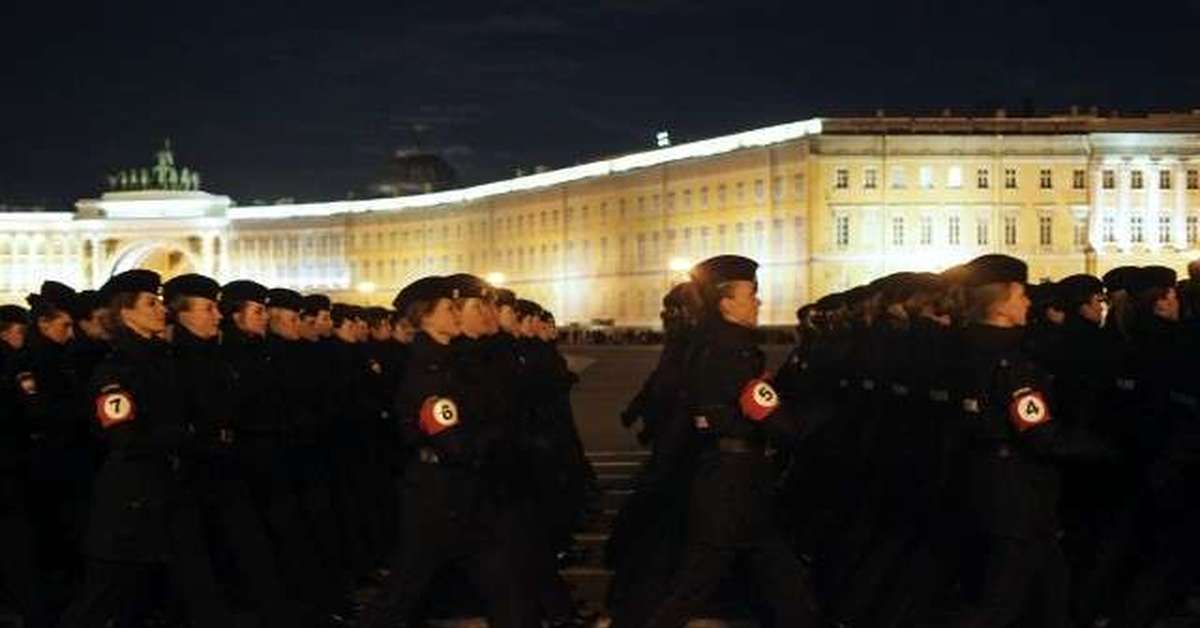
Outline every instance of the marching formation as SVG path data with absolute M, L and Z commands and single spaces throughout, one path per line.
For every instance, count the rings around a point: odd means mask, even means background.
M 30 308 L 0 305 L 0 347 L 4 373 L 0 405 L 0 589 L 30 627 L 181 625 L 224 628 L 251 612 L 262 626 L 419 626 L 432 609 L 463 604 L 464 590 L 477 591 L 475 607 L 496 627 L 573 626 L 584 622 L 557 570 L 595 485 L 570 410 L 569 392 L 576 379 L 557 350 L 554 318 L 537 304 L 468 274 L 424 278 L 399 291 L 392 309 L 359 307 L 239 279 L 224 285 L 195 273 L 163 282 L 152 271 L 134 270 L 115 275 L 98 291 L 77 291 L 51 280 L 27 299 Z
M 1148 627 L 1169 614 L 1196 582 L 1200 564 L 1194 530 L 1200 516 L 1193 492 L 1200 487 L 1200 382 L 1190 368 L 1200 342 L 1200 284 L 1163 267 L 1119 267 L 1103 276 L 1073 275 L 1053 284 L 1027 285 L 1027 265 L 1011 256 L 986 255 L 941 273 L 897 273 L 799 308 L 796 347 L 772 377 L 756 342 L 755 262 L 731 255 L 705 261 L 663 299 L 666 340 L 659 364 L 621 419 L 653 448 L 632 497 L 619 516 L 606 554 L 615 576 L 608 601 L 615 626 L 682 626 L 685 619 L 734 606 L 772 626 Z

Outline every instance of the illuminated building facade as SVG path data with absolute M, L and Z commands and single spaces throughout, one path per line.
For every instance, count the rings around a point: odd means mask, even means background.
M 939 269 L 987 251 L 1005 252 L 1029 261 L 1033 278 L 1056 278 L 1076 272 L 1102 273 L 1115 265 L 1159 263 L 1181 269 L 1200 252 L 1200 113 L 1128 117 L 1076 115 L 1031 118 L 891 117 L 811 119 L 471 187 L 377 200 L 238 207 L 229 198 L 199 191 L 199 175 L 175 170 L 170 150 L 161 151 L 156 167 L 109 178 L 114 191 L 76 203 L 76 212 L 0 213 L 0 300 L 16 301 L 47 277 L 94 287 L 115 271 L 146 266 L 168 275 L 197 270 L 225 280 L 242 277 L 360 302 L 387 303 L 398 288 L 422 275 L 462 270 L 492 276 L 554 310 L 562 322 L 614 321 L 618 326 L 655 324 L 661 295 L 691 262 L 722 252 L 742 253 L 759 259 L 764 321 L 788 325 L 797 306 L 829 291 L 843 289 L 899 269 Z

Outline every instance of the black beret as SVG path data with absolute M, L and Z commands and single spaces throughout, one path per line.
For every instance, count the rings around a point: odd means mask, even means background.
M 256 282 L 249 280 L 235 280 L 224 285 L 221 291 L 221 304 L 236 305 L 245 302 L 254 302 L 265 305 L 268 291 L 266 287 Z
M 851 288 L 843 293 L 846 305 L 851 307 L 871 298 L 873 294 L 871 290 L 866 286 L 860 285 Z
M 1053 306 L 1057 308 L 1061 307 L 1059 300 L 1058 289 L 1058 285 L 1050 281 L 1037 284 L 1031 284 L 1027 286 L 1026 293 L 1031 302 L 1031 306 L 1038 310 Z
M 1177 274 L 1173 269 L 1164 266 L 1154 265 L 1139 268 L 1133 275 L 1128 289 L 1133 293 L 1140 293 L 1147 290 L 1158 288 L 1172 288 L 1176 286 Z
M 913 273 L 910 279 L 914 289 L 914 293 L 936 293 L 944 291 L 948 287 L 948 283 L 945 277 L 936 273 L 922 272 L 920 273 Z
M 362 315 L 365 321 L 371 326 L 375 326 L 382 322 L 390 320 L 390 311 L 386 308 L 378 306 L 373 306 L 362 309 Z
M 333 303 L 330 307 L 330 312 L 331 318 L 335 326 L 340 326 L 345 320 L 355 318 L 354 313 L 355 307 L 345 303 Z
M 453 290 L 446 278 L 438 276 L 429 276 L 417 280 L 404 287 L 396 296 L 393 301 L 393 306 L 396 310 L 404 312 L 413 304 L 418 302 L 435 301 L 441 298 L 453 298 Z
M 544 310 L 540 305 L 533 301 L 525 299 L 518 299 L 514 307 L 515 312 L 519 318 L 524 318 L 528 316 L 538 316 Z
M 496 288 L 495 293 L 497 305 L 501 306 L 506 305 L 511 306 L 515 305 L 516 299 L 515 292 L 510 289 L 504 288 Z
M 684 282 L 675 285 L 665 294 L 662 300 L 662 305 L 665 309 L 680 308 L 686 307 L 688 303 L 688 293 L 693 287 L 690 282 Z
M 1071 308 L 1084 304 L 1094 295 L 1104 293 L 1104 284 L 1099 278 L 1086 274 L 1074 274 L 1063 279 L 1057 284 L 1060 299 L 1063 306 Z
M 809 314 L 817 309 L 814 304 L 808 304 L 800 306 L 796 311 L 795 314 L 797 321 L 803 321 Z
M 310 294 L 303 297 L 303 304 L 301 313 L 308 316 L 315 316 L 321 311 L 327 311 L 331 310 L 331 300 L 327 296 L 320 294 Z
M 965 286 L 976 287 L 996 283 L 1006 283 L 1011 282 L 1026 283 L 1028 278 L 1028 267 L 1022 260 L 1002 254 L 986 254 L 972 260 L 966 264 Z
M 98 292 L 94 290 L 84 290 L 77 293 L 72 306 L 71 316 L 76 320 L 89 318 L 93 312 L 99 309 L 103 309 L 105 305 L 101 300 Z
M 303 308 L 303 297 L 297 292 L 293 290 L 285 288 L 272 288 L 267 293 L 265 305 L 269 308 L 280 308 L 290 310 L 299 313 Z
M 73 289 L 57 281 L 48 280 L 43 282 L 38 293 L 27 294 L 26 301 L 30 307 L 35 318 L 49 315 L 55 312 L 64 312 L 73 313 L 75 305 L 76 293 Z
M 553 313 L 547 310 L 543 309 L 538 315 L 540 319 L 544 322 L 551 323 L 555 322 L 555 318 Z
M 844 293 L 833 293 L 824 296 L 817 300 L 814 305 L 817 310 L 826 312 L 836 310 L 845 307 L 847 301 Z
M 1128 291 L 1134 278 L 1138 271 L 1137 267 L 1129 266 L 1120 266 L 1105 273 L 1102 280 L 1105 287 L 1109 292 Z
M 872 282 L 871 287 L 882 295 L 885 303 L 897 303 L 905 301 L 918 291 L 918 285 L 916 281 L 916 273 L 908 272 L 897 272 Z
M 720 255 L 703 261 L 694 266 L 690 273 L 692 280 L 700 284 L 715 286 L 728 282 L 741 280 L 748 281 L 756 281 L 757 262 L 746 257 L 735 255 Z
M 19 305 L 7 304 L 5 305 L 0 305 L 0 323 L 9 324 L 17 324 L 15 323 L 25 324 L 29 324 L 29 314 L 27 310 Z
M 493 288 L 483 279 L 467 273 L 459 273 L 450 275 L 445 278 L 455 292 L 457 298 L 475 298 L 486 299 L 492 297 L 494 293 Z
M 190 273 L 174 277 L 163 284 L 163 298 L 169 303 L 177 297 L 196 297 L 209 299 L 213 301 L 219 301 L 221 293 L 221 287 L 218 282 L 204 275 Z
M 161 279 L 158 273 L 144 269 L 134 269 L 112 276 L 99 290 L 100 297 L 104 303 L 111 303 L 113 298 L 118 294 L 147 292 L 153 294 L 159 294 L 161 287 Z
M 947 287 L 957 287 L 965 285 L 968 271 L 966 264 L 960 264 L 947 268 L 939 274 L 946 283 Z

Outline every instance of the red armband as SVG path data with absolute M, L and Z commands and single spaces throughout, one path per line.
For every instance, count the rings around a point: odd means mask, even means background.
M 456 403 L 451 399 L 443 397 L 431 397 L 426 399 L 422 405 L 419 418 L 419 426 L 422 432 L 430 436 L 434 436 L 457 425 L 459 420 L 458 415 L 458 409 Z
M 759 422 L 771 415 L 778 407 L 780 402 L 778 395 L 771 385 L 764 379 L 755 378 L 751 380 L 744 386 L 739 398 L 739 403 L 743 414 L 753 421 Z
M 136 417 L 136 405 L 130 393 L 116 386 L 108 386 L 101 390 L 95 401 L 96 417 L 103 429 L 108 429 L 117 425 L 133 421 Z
M 1022 433 L 1052 420 L 1049 404 L 1041 392 L 1028 388 L 1022 388 L 1013 393 L 1013 397 L 1009 407 L 1009 418 L 1011 423 L 1018 432 Z

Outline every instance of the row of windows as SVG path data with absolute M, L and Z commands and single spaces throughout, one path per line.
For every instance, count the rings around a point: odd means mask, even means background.
M 907 187 L 907 169 L 902 166 L 893 166 L 890 171 L 889 187 L 893 189 L 903 189 Z M 958 189 L 963 188 L 963 167 L 952 166 L 946 169 L 945 188 Z M 936 187 L 934 167 L 921 165 L 918 170 L 918 184 L 921 189 L 932 189 Z M 862 188 L 868 190 L 879 189 L 878 169 L 866 166 L 862 172 Z M 975 189 L 990 189 L 992 184 L 990 168 L 978 168 L 976 172 Z M 850 170 L 846 168 L 837 168 L 834 175 L 834 187 L 838 189 L 850 189 Z M 1003 188 L 1008 189 L 1018 189 L 1018 168 L 1003 168 Z M 1145 189 L 1145 175 L 1141 169 L 1128 170 L 1129 189 Z M 1053 169 L 1041 168 L 1038 173 L 1039 189 L 1055 188 Z M 1087 174 L 1085 169 L 1073 169 L 1070 188 L 1080 190 L 1087 188 Z M 1158 190 L 1171 190 L 1173 185 L 1171 170 L 1161 168 L 1158 172 Z M 1117 185 L 1117 171 L 1105 168 L 1101 173 L 1103 189 L 1115 189 Z M 1186 187 L 1190 190 L 1200 189 L 1200 171 L 1190 168 L 1186 173 Z
M 850 215 L 839 214 L 835 217 L 834 230 L 835 245 L 839 248 L 847 248 L 850 244 Z M 1135 215 L 1128 218 L 1128 242 L 1135 244 L 1146 243 L 1145 220 L 1143 216 Z M 1173 241 L 1173 216 L 1162 213 L 1157 220 L 1157 243 L 1170 245 Z M 1038 216 L 1038 242 L 1041 247 L 1053 246 L 1053 216 Z M 1018 246 L 1018 216 L 1004 216 L 1002 221 L 1004 246 Z M 905 218 L 898 216 L 891 218 L 891 236 L 890 241 L 893 246 L 904 246 L 909 243 L 906 237 Z M 933 216 L 923 216 L 918 219 L 918 243 L 924 246 L 933 245 Z M 961 216 L 948 216 L 947 221 L 946 244 L 954 246 L 961 245 Z M 1102 219 L 1102 239 L 1104 243 L 1117 243 L 1116 216 L 1108 215 Z M 1088 245 L 1088 232 L 1086 220 L 1074 220 L 1073 225 L 1073 246 L 1082 247 Z M 1188 245 L 1195 245 L 1200 231 L 1200 216 L 1186 216 L 1185 237 Z M 979 246 L 990 246 L 990 224 L 988 220 L 982 219 L 976 222 L 975 244 Z

